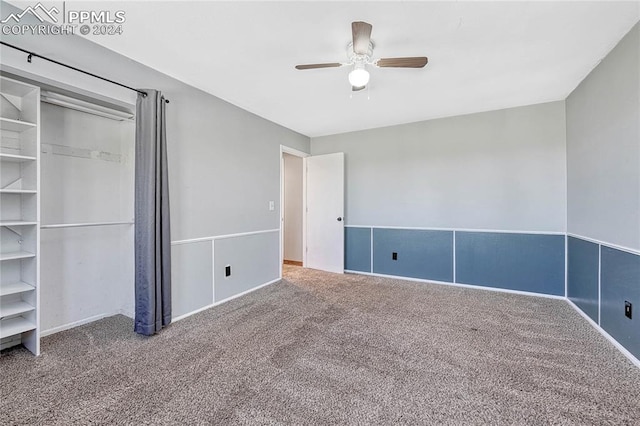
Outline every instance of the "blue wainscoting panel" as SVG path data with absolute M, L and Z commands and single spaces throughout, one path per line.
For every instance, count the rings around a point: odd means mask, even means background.
M 365 272 L 371 272 L 371 228 L 365 228 L 345 227 L 345 269 L 347 270 Z
M 374 273 L 448 282 L 453 282 L 453 231 L 414 230 L 400 229 L 381 229 L 375 228 L 373 232 L 373 269 Z M 397 260 L 393 260 L 392 256 L 393 252 L 397 253 Z
M 574 303 L 593 320 L 598 324 L 598 308 L 599 298 L 598 294 L 599 264 L 599 245 L 591 242 L 572 237 L 568 237 L 568 277 L 567 296 Z
M 636 357 L 640 359 L 640 256 L 607 247 L 602 245 L 601 250 L 601 327 L 613 337 Z M 624 301 L 632 302 L 633 318 L 629 319 L 624 314 Z
M 561 235 L 525 234 L 480 232 L 458 232 L 456 234 L 456 281 L 460 283 L 485 286 L 563 296 L 565 292 L 564 278 L 565 272 L 565 237 Z

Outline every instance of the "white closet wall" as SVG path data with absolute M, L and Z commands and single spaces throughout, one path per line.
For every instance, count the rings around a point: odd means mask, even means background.
M 41 294 L 42 302 L 41 325 L 43 333 L 47 334 L 117 313 L 133 316 L 134 287 L 133 225 L 78 227 L 47 229 L 47 225 L 134 221 L 134 141 L 135 125 L 133 121 L 118 121 L 42 102 L 41 111 L 42 130 L 41 135 L 41 222 L 43 226 L 41 233 Z

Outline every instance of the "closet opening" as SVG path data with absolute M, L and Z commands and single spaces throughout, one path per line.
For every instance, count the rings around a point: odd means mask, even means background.
M 40 323 L 43 336 L 117 314 L 134 317 L 134 181 L 135 125 L 133 112 L 110 108 L 64 94 L 43 90 L 41 98 L 41 199 L 40 296 L 42 301 Z

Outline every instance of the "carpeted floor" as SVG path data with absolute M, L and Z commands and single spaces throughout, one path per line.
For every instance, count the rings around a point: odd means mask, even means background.
M 120 315 L 45 338 L 42 343 L 42 356 L 36 359 L 23 349 L 5 350 L 0 361 L 0 425 L 27 424 L 297 424 L 640 424 L 640 369 L 636 368 L 564 301 L 477 290 L 352 275 L 337 275 L 285 266 L 285 280 L 176 323 L 153 338 L 143 338 L 132 333 L 132 320 Z

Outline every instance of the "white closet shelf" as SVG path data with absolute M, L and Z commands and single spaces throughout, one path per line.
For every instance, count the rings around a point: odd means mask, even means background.
M 20 251 L 16 252 L 0 253 L 0 261 L 14 260 L 19 259 L 35 257 L 35 254 L 33 253 L 28 252 L 24 251 Z
M 11 317 L 33 311 L 35 308 L 27 303 L 23 301 L 14 301 L 12 302 L 8 302 L 0 303 L 0 319 Z
M 39 311 L 40 307 L 39 295 L 40 265 L 39 259 L 40 247 L 39 217 L 40 207 L 40 154 L 41 150 L 40 135 L 41 130 L 40 105 L 40 87 L 9 79 L 2 75 L 0 79 L 0 96 L 2 103 L 0 119 L 0 172 L 2 183 L 0 187 L 0 202 L 2 206 L 0 213 L 0 229 L 3 235 L 0 244 L 0 325 L 0 337 L 5 339 L 0 344 L 2 349 L 21 344 L 35 355 L 40 355 Z M 9 232 L 15 233 L 9 238 L 13 241 L 5 245 L 4 236 Z M 17 236 L 20 244 L 13 242 Z
M 36 190 L 16 189 L 0 189 L 0 193 L 13 194 L 36 194 L 37 192 Z
M 31 129 L 36 127 L 36 124 L 24 121 L 0 117 L 0 129 L 5 130 L 16 132 L 20 132 Z
M 37 225 L 37 222 L 31 221 L 0 221 L 0 226 L 24 226 Z
M 22 281 L 14 282 L 4 284 L 0 284 L 0 297 L 15 294 L 31 291 L 35 290 L 35 287 L 27 283 Z
M 21 162 L 36 161 L 36 157 L 19 155 L 13 154 L 8 154 L 0 153 L 0 161 L 9 162 Z
M 0 321 L 0 338 L 3 338 L 11 336 L 35 329 L 37 327 L 33 323 L 22 317 L 17 317 Z

